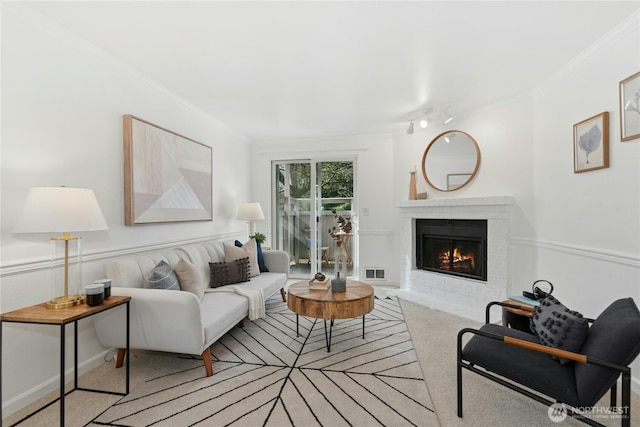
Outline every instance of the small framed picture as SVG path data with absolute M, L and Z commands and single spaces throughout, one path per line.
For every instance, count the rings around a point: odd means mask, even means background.
M 621 81 L 619 85 L 620 111 L 620 123 L 621 141 L 628 141 L 633 139 L 640 138 L 640 71 Z
M 574 134 L 573 138 L 574 152 L 574 173 L 578 173 L 600 169 L 609 167 L 609 112 L 603 112 L 580 122 L 573 126 Z

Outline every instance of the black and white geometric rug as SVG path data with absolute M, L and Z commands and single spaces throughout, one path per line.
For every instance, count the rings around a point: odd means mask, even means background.
M 296 317 L 277 296 L 267 302 L 267 316 L 243 327 L 234 328 L 211 348 L 214 376 L 206 378 L 199 360 L 183 370 L 150 380 L 116 403 L 94 420 L 90 425 L 127 426 L 302 426 L 439 426 L 397 299 L 376 299 L 374 310 L 365 317 L 365 339 L 362 338 L 362 318 L 335 321 L 332 334 L 331 353 L 326 350 L 324 320 L 299 317 L 300 336 L 296 337 Z

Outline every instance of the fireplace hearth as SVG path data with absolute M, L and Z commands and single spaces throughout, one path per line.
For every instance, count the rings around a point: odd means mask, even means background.
M 415 238 L 416 268 L 419 269 L 484 281 L 487 280 L 487 220 L 441 219 L 416 219 L 415 230 Z

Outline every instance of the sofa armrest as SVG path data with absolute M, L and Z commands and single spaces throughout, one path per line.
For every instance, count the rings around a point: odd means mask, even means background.
M 289 271 L 289 256 L 287 252 L 280 250 L 264 250 L 263 255 L 265 263 L 270 272 L 276 272 L 285 273 L 288 277 Z
M 203 352 L 204 340 L 204 330 L 201 318 L 200 303 L 197 297 L 190 292 L 154 289 L 112 287 L 112 295 L 131 296 L 130 309 L 130 348 L 135 349 L 142 349 L 199 355 Z M 94 318 L 94 323 L 98 340 L 101 345 L 106 348 L 125 348 L 125 316 L 116 309 L 97 314 Z

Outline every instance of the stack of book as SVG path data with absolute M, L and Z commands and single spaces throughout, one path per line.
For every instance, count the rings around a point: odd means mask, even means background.
M 328 277 L 321 281 L 320 281 L 316 279 L 309 281 L 309 288 L 312 289 L 326 289 L 330 287 L 331 283 L 329 278 Z
M 514 296 L 509 296 L 508 299 L 514 301 L 534 307 L 539 305 L 539 301 L 526 297 L 522 295 L 516 295 Z

